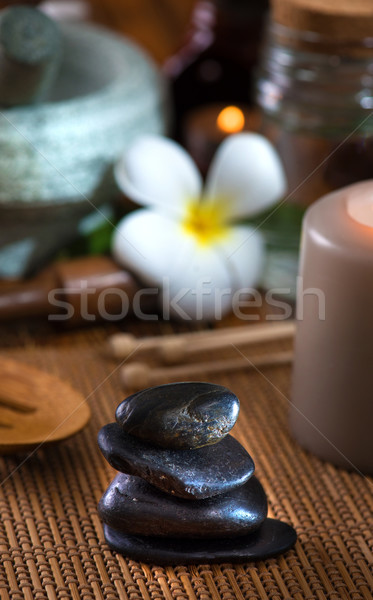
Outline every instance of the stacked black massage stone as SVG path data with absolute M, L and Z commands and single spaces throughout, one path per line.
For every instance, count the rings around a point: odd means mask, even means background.
M 99 514 L 104 523 L 105 538 L 111 548 L 133 559 L 155 564 L 175 564 L 223 562 L 233 562 L 266 558 L 289 549 L 296 541 L 295 529 L 284 523 L 267 517 L 267 498 L 261 485 L 254 475 L 254 464 L 249 454 L 229 433 L 236 421 L 239 411 L 239 399 L 227 388 L 214 384 L 199 382 L 183 382 L 146 389 L 127 398 L 116 409 L 116 422 L 105 426 L 99 431 L 98 444 L 107 461 L 119 472 L 99 502 Z

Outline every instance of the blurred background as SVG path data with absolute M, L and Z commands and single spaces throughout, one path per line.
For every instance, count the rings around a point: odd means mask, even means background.
M 88 4 L 91 11 L 92 19 L 104 25 L 133 38 L 149 52 L 159 64 L 163 63 L 178 47 L 187 27 L 195 0 L 159 0 L 155 2 L 151 0 L 90 0 Z
M 369 20 L 357 10 L 347 19 L 336 3 L 329 0 L 317 19 L 312 6 L 290 0 L 132 0 L 31 0 L 28 4 L 38 6 L 32 28 L 29 13 L 14 12 L 22 2 L 1 2 L 0 35 L 3 65 L 0 71 L 0 259 L 0 319 L 48 315 L 51 311 L 47 293 L 59 287 L 62 300 L 69 295 L 68 291 L 84 281 L 104 291 L 107 279 L 131 295 L 138 283 L 110 258 L 112 233 L 120 219 L 135 207 L 122 191 L 112 168 L 136 137 L 144 133 L 164 134 L 183 144 L 205 177 L 216 149 L 225 137 L 241 131 L 259 132 L 272 142 L 283 163 L 288 189 L 275 208 L 244 222 L 262 232 L 267 250 L 259 285 L 260 291 L 286 290 L 284 300 L 293 310 L 294 304 L 302 217 L 307 207 L 323 195 L 342 186 L 371 177 L 372 138 L 371 111 L 373 104 L 372 49 Z M 38 27 L 45 37 L 45 58 L 39 58 Z

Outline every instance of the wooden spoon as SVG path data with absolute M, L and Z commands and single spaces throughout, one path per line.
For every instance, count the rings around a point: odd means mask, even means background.
M 0 357 L 0 454 L 5 454 L 23 450 L 29 450 L 36 447 L 40 444 L 56 442 L 71 436 L 84 427 L 90 418 L 90 410 L 83 396 L 57 377 L 46 373 L 33 367 Z

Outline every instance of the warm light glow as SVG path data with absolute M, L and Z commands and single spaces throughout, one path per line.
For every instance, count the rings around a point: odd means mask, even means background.
M 355 197 L 347 201 L 347 210 L 349 215 L 356 221 L 366 226 L 373 227 L 373 197 L 365 195 L 361 195 L 360 197 Z
M 217 125 L 220 130 L 226 133 L 230 134 L 237 133 L 243 130 L 245 123 L 245 117 L 241 109 L 235 106 L 226 106 L 219 114 L 217 120 Z

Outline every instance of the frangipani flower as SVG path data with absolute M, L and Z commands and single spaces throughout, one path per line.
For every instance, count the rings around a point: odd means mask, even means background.
M 279 200 L 285 191 L 285 178 L 281 163 L 273 147 L 265 138 L 257 134 L 241 133 L 227 138 L 219 147 L 207 176 L 205 188 L 196 165 L 184 149 L 170 139 L 156 136 L 140 137 L 116 165 L 115 174 L 118 185 L 129 198 L 144 207 L 129 214 L 120 222 L 113 239 L 113 253 L 118 262 L 136 274 L 143 283 L 163 289 L 163 307 L 171 305 L 171 311 L 186 319 L 217 319 L 230 310 L 239 290 L 251 287 L 257 283 L 263 263 L 263 242 L 261 234 L 252 227 L 239 223 L 243 218 L 252 217 L 263 211 Z

